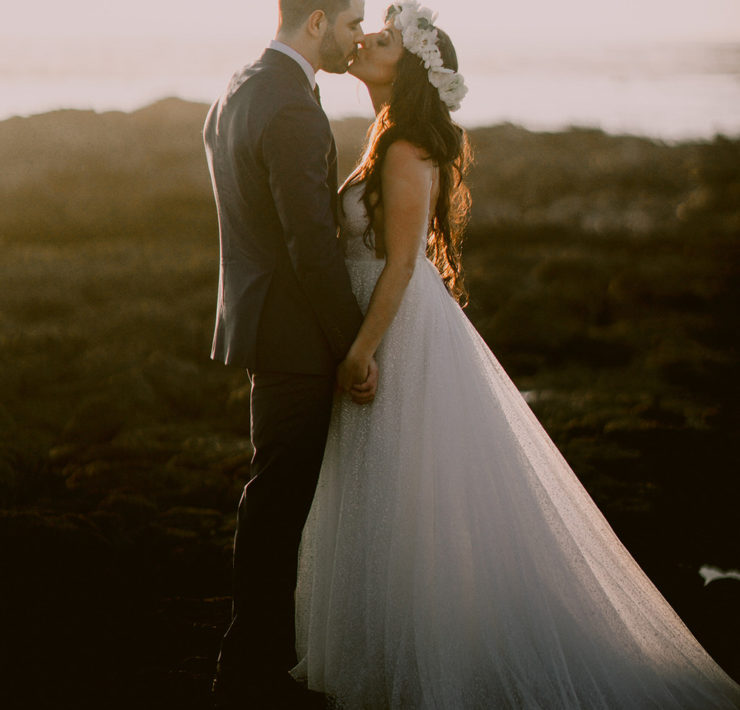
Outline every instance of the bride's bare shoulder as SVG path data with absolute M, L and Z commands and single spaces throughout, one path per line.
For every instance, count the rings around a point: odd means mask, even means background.
M 429 175 L 433 170 L 433 163 L 424 149 L 409 141 L 401 139 L 393 142 L 388 148 L 383 164 L 384 173 Z
M 387 150 L 386 159 L 391 158 L 398 161 L 402 160 L 427 162 L 429 159 L 429 155 L 427 151 L 419 146 L 405 139 L 399 139 L 393 141 Z

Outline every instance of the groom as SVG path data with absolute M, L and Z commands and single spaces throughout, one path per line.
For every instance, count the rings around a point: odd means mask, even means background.
M 211 108 L 204 127 L 204 140 L 218 211 L 220 234 L 219 294 L 212 358 L 248 369 L 251 380 L 251 436 L 254 449 L 250 478 L 239 503 L 234 549 L 232 621 L 221 646 L 214 688 L 218 708 L 302 707 L 310 697 L 286 673 L 295 663 L 294 595 L 299 539 L 313 498 L 327 434 L 336 371 L 360 327 L 362 315 L 354 297 L 337 237 L 336 212 L 336 148 L 328 121 L 319 103 L 315 70 L 344 73 L 362 37 L 363 0 L 281 0 L 278 35 L 259 60 L 234 76 L 225 94 Z M 350 373 L 352 399 L 361 404 L 373 400 L 378 379 L 374 361 L 368 371 Z

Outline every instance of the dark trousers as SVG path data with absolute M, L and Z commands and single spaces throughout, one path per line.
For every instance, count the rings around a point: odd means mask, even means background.
M 231 685 L 264 685 L 287 680 L 287 672 L 295 663 L 294 589 L 296 584 L 297 556 L 301 534 L 314 494 L 325 446 L 333 394 L 333 377 L 277 373 L 252 373 L 251 404 L 251 437 L 254 448 L 250 480 L 245 487 L 239 504 L 234 545 L 232 622 L 222 642 L 219 660 L 219 674 Z

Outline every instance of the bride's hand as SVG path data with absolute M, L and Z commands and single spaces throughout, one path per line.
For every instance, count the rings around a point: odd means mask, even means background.
M 377 363 L 374 358 L 371 358 L 369 363 L 367 379 L 362 383 L 353 386 L 349 393 L 353 401 L 358 404 L 366 404 L 371 403 L 374 399 L 377 389 L 379 369 Z
M 355 403 L 364 404 L 371 402 L 374 398 L 378 380 L 378 366 L 373 356 L 364 356 L 350 351 L 345 360 L 340 363 L 337 372 L 337 386 L 342 392 L 349 393 Z

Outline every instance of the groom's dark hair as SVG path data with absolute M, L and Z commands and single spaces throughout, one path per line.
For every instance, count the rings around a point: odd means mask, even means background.
M 289 31 L 297 29 L 306 19 L 312 13 L 317 10 L 323 10 L 330 22 L 333 22 L 337 14 L 347 8 L 349 4 L 349 0 L 279 0 L 279 6 L 281 22 L 281 27 Z

